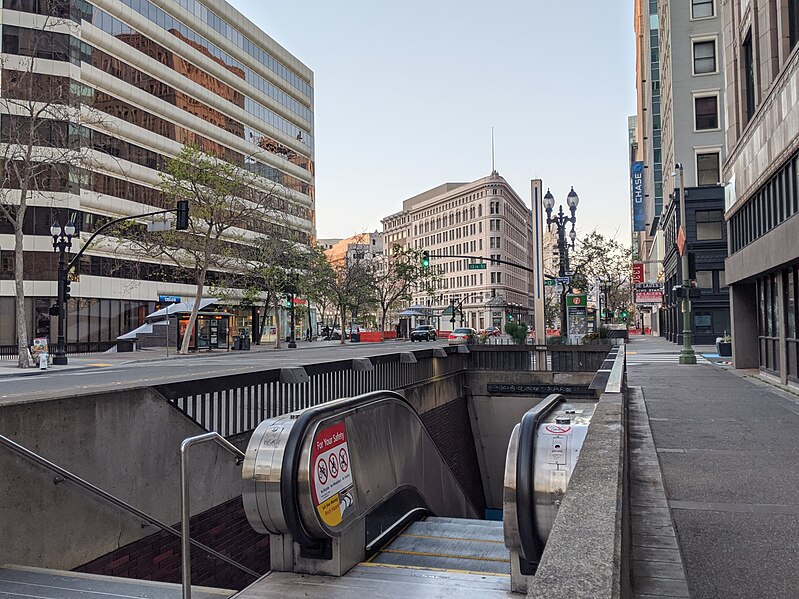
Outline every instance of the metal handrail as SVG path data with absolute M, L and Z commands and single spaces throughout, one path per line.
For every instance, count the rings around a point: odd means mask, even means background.
M 13 451 L 43 466 L 64 478 L 71 481 L 115 505 L 156 526 L 164 531 L 181 538 L 181 532 L 116 497 L 78 476 L 52 462 L 10 439 L 0 434 L 0 444 L 4 445 Z M 195 540 L 191 540 L 192 544 L 219 559 L 257 578 L 262 576 L 232 559 Z
M 191 599 L 191 586 L 190 539 L 190 518 L 189 495 L 188 464 L 188 450 L 191 446 L 210 441 L 214 441 L 237 458 L 236 462 L 239 466 L 245 458 L 245 454 L 216 432 L 210 432 L 185 439 L 181 445 L 181 528 L 182 532 L 181 539 L 182 561 L 182 593 L 184 599 Z M 258 578 L 258 574 L 242 566 L 244 570 Z

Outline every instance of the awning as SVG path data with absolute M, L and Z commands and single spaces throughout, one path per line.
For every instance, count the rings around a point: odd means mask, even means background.
M 192 311 L 194 304 L 194 300 L 188 300 L 186 301 L 169 305 L 148 315 L 145 319 L 160 319 L 172 314 L 185 313 L 189 313 Z M 219 301 L 217 298 L 202 298 L 200 305 L 200 310 Z

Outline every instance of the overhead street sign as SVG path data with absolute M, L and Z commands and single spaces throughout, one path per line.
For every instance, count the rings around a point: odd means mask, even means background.
M 475 263 L 471 264 L 468 264 L 467 267 L 468 270 L 483 270 L 487 268 L 486 264 L 484 263 Z
M 568 277 L 558 277 L 556 280 L 557 284 L 564 285 L 569 285 L 570 283 L 570 277 L 566 276 Z
M 556 280 L 554 279 L 545 279 L 544 282 L 544 286 L 547 287 L 552 287 L 556 286 Z

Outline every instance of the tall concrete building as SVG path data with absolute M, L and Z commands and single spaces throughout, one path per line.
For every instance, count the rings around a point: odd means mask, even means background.
M 531 264 L 532 213 L 503 177 L 495 171 L 490 175 L 469 183 L 446 183 L 404 201 L 402 211 L 382 219 L 385 243 L 389 248 L 396 244 L 429 251 L 432 257 L 431 268 L 439 269 L 440 279 L 435 294 L 417 293 L 413 303 L 429 307 L 441 318 L 441 328 L 450 329 L 451 305 L 461 305 L 464 325 L 479 329 L 491 326 L 502 327 L 509 318 L 532 324 L 531 296 L 532 280 L 530 273 L 519 268 L 487 261 L 484 269 L 474 267 L 481 261 L 462 258 L 435 258 L 436 255 L 473 255 L 515 262 L 527 266 Z M 461 311 L 456 310 L 456 327 L 461 321 Z
M 14 110 L 12 99 L 24 94 L 21 83 L 31 64 L 33 89 L 61 88 L 77 91 L 84 102 L 103 116 L 97 124 L 76 121 L 50 123 L 52 132 L 68 127 L 71 143 L 80 144 L 89 166 L 57 165 L 61 177 L 52 177 L 31 196 L 25 236 L 25 289 L 30 337 L 49 335 L 48 309 L 56 295 L 56 260 L 49 231 L 52 222 L 74 220 L 87 235 L 112 218 L 137 215 L 164 207 L 158 182 L 166 160 L 178 154 L 184 144 L 191 144 L 259 175 L 263 186 L 276 189 L 284 212 L 279 225 L 268 214 L 239 226 L 255 235 L 266 227 L 282 227 L 306 244 L 315 236 L 314 171 L 314 73 L 224 0 L 105 0 L 93 3 L 82 0 L 37 1 L 4 0 L 2 12 L 2 130 L 7 144 L 14 129 L 25 126 L 25 117 Z M 190 272 L 126 253 L 115 238 L 104 237 L 94 243 L 81 260 L 68 307 L 67 341 L 105 345 L 142 323 L 145 315 L 154 309 L 161 295 L 193 297 Z M 9 223 L 0 221 L 0 346 L 16 344 L 14 313 L 13 237 Z M 247 326 L 247 311 L 234 326 Z M 53 138 L 40 140 L 43 147 L 55 145 Z M 209 286 L 221 273 L 210 272 Z M 144 265 L 130 268 L 132 260 Z M 75 239 L 72 252 L 82 243 Z
M 672 254 L 664 233 L 664 216 L 671 202 L 679 199 L 674 189 L 679 188 L 676 165 L 681 163 L 685 187 L 714 187 L 719 198 L 722 193 L 721 165 L 724 159 L 724 75 L 722 67 L 721 21 L 719 0 L 689 0 L 681 3 L 664 0 L 635 0 L 635 20 L 637 59 L 638 111 L 634 131 L 631 124 L 631 191 L 633 198 L 633 233 L 637 258 L 644 264 L 645 282 L 669 282 L 682 277 L 677 260 L 663 263 Z M 643 307 L 644 325 L 676 341 L 676 330 L 682 325 L 669 316 L 674 310 L 655 305 Z M 709 248 L 722 238 L 710 240 L 697 239 L 688 232 L 690 250 L 699 264 L 705 240 Z M 720 313 L 708 334 L 722 334 L 727 319 Z M 721 214 L 714 205 L 699 217 L 721 221 Z M 711 197 L 704 190 L 699 197 Z M 666 293 L 667 304 L 672 296 Z
M 799 78 L 799 2 L 792 0 L 771 1 L 741 0 L 723 6 L 728 156 L 723 168 L 723 179 L 727 183 L 725 207 L 729 241 L 729 256 L 726 261 L 726 280 L 731 290 L 733 356 L 735 368 L 757 368 L 785 383 L 799 384 L 799 337 L 797 333 L 799 284 L 799 197 L 797 177 L 799 173 L 799 96 L 796 91 Z

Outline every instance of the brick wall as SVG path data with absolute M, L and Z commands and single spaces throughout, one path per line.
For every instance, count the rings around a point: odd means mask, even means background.
M 269 570 L 269 537 L 255 532 L 246 520 L 241 496 L 192 517 L 190 523 L 191 537 L 256 572 L 264 574 Z M 173 583 L 181 583 L 181 557 L 180 538 L 162 531 L 153 534 L 98 558 L 75 569 L 75 571 Z M 253 577 L 193 546 L 191 553 L 192 585 L 198 585 L 240 590 L 254 581 Z
M 475 507 L 482 513 L 486 506 L 483 486 L 468 411 L 466 398 L 459 398 L 421 414 L 421 419 L 456 477 Z

